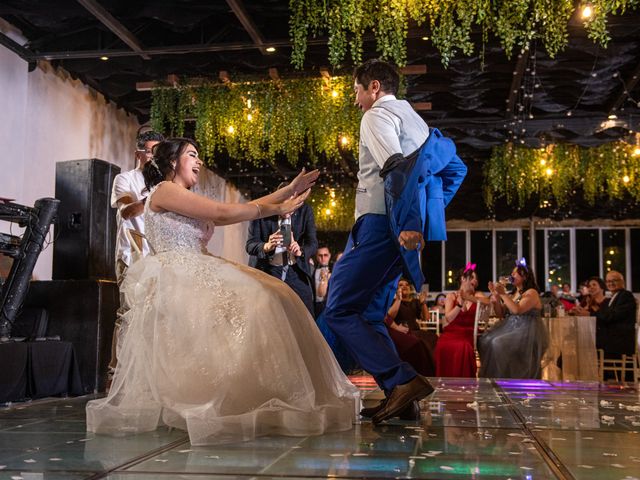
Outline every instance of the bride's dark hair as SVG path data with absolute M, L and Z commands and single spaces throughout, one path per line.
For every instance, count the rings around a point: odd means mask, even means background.
M 539 292 L 539 289 L 535 277 L 534 271 L 526 266 L 517 265 L 516 268 L 517 273 L 523 278 L 523 284 L 520 292 L 525 292 L 529 289 L 534 289 Z
M 152 159 L 146 163 L 143 169 L 143 173 L 146 189 L 151 190 L 154 186 L 167 179 L 167 175 L 171 172 L 175 172 L 180 157 L 189 144 L 198 149 L 198 145 L 194 140 L 186 138 L 169 138 L 157 144 L 154 148 L 154 154 Z M 177 165 L 172 165 L 173 161 Z

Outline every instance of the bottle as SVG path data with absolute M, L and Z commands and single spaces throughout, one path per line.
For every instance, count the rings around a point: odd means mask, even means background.
M 565 315 L 565 311 L 564 307 L 562 303 L 560 303 L 557 308 L 556 310 L 557 312 L 557 317 L 564 317 Z

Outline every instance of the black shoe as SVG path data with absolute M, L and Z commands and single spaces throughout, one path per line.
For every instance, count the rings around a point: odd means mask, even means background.
M 405 384 L 395 386 L 385 404 L 372 418 L 373 424 L 378 424 L 383 421 L 397 416 L 414 403 L 433 393 L 434 389 L 425 377 L 418 375 L 415 378 Z

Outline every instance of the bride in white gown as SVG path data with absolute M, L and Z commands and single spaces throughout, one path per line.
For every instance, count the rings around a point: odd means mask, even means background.
M 224 225 L 293 211 L 301 205 L 318 176 L 318 172 L 302 173 L 287 186 L 265 197 L 246 204 L 229 204 L 217 202 L 190 192 L 189 188 L 195 184 L 202 164 L 192 140 L 170 139 L 156 146 L 154 161 L 145 167 L 145 179 L 151 191 L 145 206 L 146 234 L 156 253 L 133 264 L 127 274 L 123 287 L 130 309 L 124 318 L 121 347 L 112 386 L 106 398 L 89 402 L 87 406 L 87 431 L 111 434 L 134 433 L 153 430 L 162 424 L 186 430 L 193 445 L 249 440 L 261 435 L 275 434 L 299 436 L 351 429 L 354 418 L 358 391 L 344 375 L 304 304 L 286 284 L 260 271 L 216 257 L 206 252 L 205 247 L 213 231 L 212 224 Z

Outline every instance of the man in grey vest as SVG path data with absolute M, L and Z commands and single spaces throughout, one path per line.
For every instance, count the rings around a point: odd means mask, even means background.
M 387 306 L 387 286 L 396 284 L 402 272 L 401 249 L 420 250 L 424 245 L 420 218 L 407 224 L 395 239 L 391 232 L 385 204 L 385 186 L 381 173 L 389 160 L 416 155 L 429 136 L 429 130 L 425 122 L 406 101 L 396 99 L 400 76 L 392 65 L 378 60 L 369 60 L 354 71 L 355 104 L 363 111 L 360 132 L 358 186 L 356 194 L 356 219 L 341 260 L 335 266 L 331 277 L 324 320 L 363 369 L 372 374 L 387 397 L 376 407 L 363 409 L 361 416 L 371 417 L 375 424 L 392 417 L 413 418 L 419 415 L 418 401 L 433 392 L 433 387 L 408 364 L 400 359 L 391 341 L 383 321 Z M 461 183 L 463 176 L 451 180 Z

